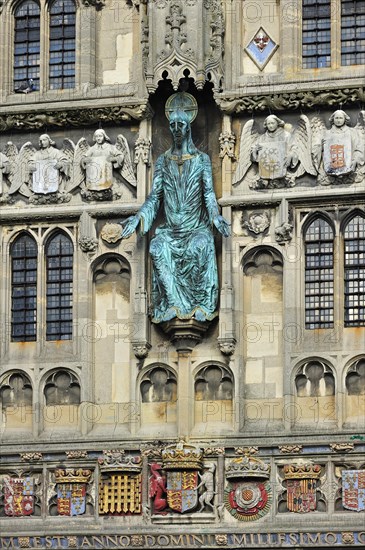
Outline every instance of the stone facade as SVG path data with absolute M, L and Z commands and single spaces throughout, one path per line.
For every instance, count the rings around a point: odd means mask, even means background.
M 2 460 L 0 472 L 0 548 L 164 548 L 364 546 L 364 482 L 365 329 L 345 304 L 344 272 L 347 267 L 344 249 L 349 223 L 361 223 L 365 215 L 365 134 L 363 65 L 340 67 L 337 44 L 332 44 L 333 69 L 301 69 L 301 2 L 272 1 L 260 3 L 237 0 L 109 0 L 77 3 L 76 85 L 73 89 L 51 90 L 47 88 L 47 2 L 41 1 L 41 41 L 42 63 L 39 89 L 23 95 L 13 93 L 12 79 L 14 2 L 0 2 L 0 50 L 7 53 L 0 60 L 0 254 L 0 373 Z M 151 274 L 148 244 L 153 232 L 120 240 L 120 222 L 136 213 L 150 191 L 155 159 L 171 145 L 164 103 L 175 91 L 187 91 L 197 99 L 199 111 L 192 128 L 194 143 L 212 159 L 215 192 L 224 217 L 231 221 L 232 235 L 226 240 L 215 234 L 220 286 L 219 316 L 201 330 L 192 322 L 163 328 L 150 322 Z M 331 279 L 333 302 L 327 326 L 313 324 L 305 302 L 307 233 L 317 219 L 329 231 L 333 264 Z M 72 265 L 71 316 L 68 332 L 61 326 L 61 337 L 50 337 L 49 304 L 53 243 L 64 242 L 62 259 Z M 82 158 L 82 142 L 91 148 L 95 130 L 103 128 L 117 157 L 123 147 L 123 162 L 109 166 L 110 186 L 89 190 Z M 274 113 L 283 123 L 291 147 L 273 154 L 286 169 L 278 176 L 260 177 L 260 159 L 251 157 L 251 148 L 265 140 L 265 120 Z M 62 156 L 62 167 L 51 165 L 57 190 L 35 187 L 29 167 L 45 132 Z M 325 137 L 331 132 L 330 116 L 339 108 L 347 114 L 348 137 L 333 140 L 352 165 L 343 175 L 326 171 Z M 34 307 L 22 306 L 32 316 L 25 321 L 32 337 L 15 337 L 15 294 L 30 281 Z M 16 255 L 14 246 L 25 236 L 32 247 Z M 65 278 L 67 266 L 59 264 L 59 273 Z M 357 234 L 355 239 L 363 247 L 364 238 Z M 359 163 L 352 167 L 355 149 Z

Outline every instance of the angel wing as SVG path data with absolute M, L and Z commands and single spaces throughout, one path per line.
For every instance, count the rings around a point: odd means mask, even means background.
M 308 117 L 304 115 L 301 115 L 296 129 L 293 136 L 293 142 L 296 146 L 300 162 L 295 172 L 295 177 L 297 178 L 301 176 L 305 173 L 316 176 L 317 172 L 312 160 L 312 135 L 311 128 Z
M 310 122 L 310 124 L 312 135 L 312 157 L 313 163 L 317 171 L 319 171 L 319 167 L 321 162 L 322 156 L 322 137 L 325 131 L 326 131 L 326 127 L 322 119 L 318 117 L 313 117 Z
M 362 135 L 362 139 L 365 140 L 365 111 L 360 111 L 359 116 L 358 114 L 358 119 L 357 123 L 355 127 L 358 132 Z
M 7 158 L 9 162 L 9 170 L 6 175 L 11 187 L 15 183 L 15 179 L 17 172 L 17 168 L 18 164 L 17 160 L 18 154 L 18 149 L 13 143 L 9 141 L 5 146 L 4 153 Z
M 233 179 L 233 185 L 236 185 L 242 182 L 243 179 L 249 170 L 252 165 L 251 154 L 251 149 L 255 142 L 258 138 L 258 134 L 254 127 L 254 121 L 253 119 L 245 123 L 242 129 L 240 141 L 240 146 L 238 162 L 235 173 Z
M 71 139 L 67 138 L 66 137 L 63 141 L 63 155 L 65 156 L 66 160 L 63 172 L 65 173 L 67 179 L 70 179 L 72 175 L 73 163 L 74 157 L 75 145 Z
M 12 143 L 12 151 L 14 163 L 11 185 L 9 190 L 9 194 L 12 194 L 18 191 L 26 196 L 30 196 L 29 184 L 30 182 L 30 175 L 29 164 L 31 160 L 36 152 L 36 150 L 31 142 L 26 142 L 21 148 L 18 155 L 17 153 L 17 149 Z
M 77 143 L 74 152 L 73 158 L 72 177 L 69 186 L 67 190 L 69 192 L 73 190 L 84 183 L 85 179 L 85 172 L 81 166 L 81 161 L 82 157 L 86 154 L 90 147 L 86 139 L 83 136 Z
M 122 153 L 124 157 L 124 161 L 122 167 L 118 169 L 119 172 L 122 176 L 128 183 L 134 187 L 138 186 L 137 185 L 137 181 L 134 172 L 129 148 L 128 143 L 125 137 L 121 133 L 117 137 L 115 147 Z

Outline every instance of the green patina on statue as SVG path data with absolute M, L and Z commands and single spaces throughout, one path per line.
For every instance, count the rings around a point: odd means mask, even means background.
M 170 320 L 174 318 L 185 319 L 194 318 L 199 321 L 211 320 L 217 315 L 216 310 L 218 295 L 218 277 L 212 225 L 226 238 L 230 233 L 229 224 L 219 213 L 216 197 L 213 188 L 211 162 L 208 156 L 196 148 L 192 140 L 190 123 L 195 113 L 183 110 L 183 99 L 189 94 L 177 94 L 179 98 L 179 108 L 168 113 L 173 141 L 172 147 L 157 159 L 153 181 L 152 191 L 137 214 L 127 219 L 123 224 L 122 238 L 128 238 L 139 225 L 143 235 L 148 231 L 156 217 L 161 204 L 163 205 L 164 223 L 158 227 L 150 244 L 150 252 L 153 262 L 152 290 L 153 322 L 158 323 Z

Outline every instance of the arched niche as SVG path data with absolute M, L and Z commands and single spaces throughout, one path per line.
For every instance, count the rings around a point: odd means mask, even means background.
M 352 362 L 345 372 L 345 422 L 363 427 L 364 423 L 365 399 L 365 355 Z
M 100 423 L 114 423 L 116 415 L 110 415 L 111 408 L 117 403 L 121 403 L 122 410 L 126 411 L 130 400 L 130 343 L 134 333 L 134 327 L 131 321 L 130 302 L 130 282 L 131 272 L 129 264 L 126 259 L 117 254 L 107 254 L 98 258 L 92 266 L 93 286 L 93 315 L 95 376 L 95 397 L 100 409 L 101 416 Z
M 243 310 L 241 319 L 243 354 L 245 358 L 245 364 L 243 376 L 243 390 L 245 394 L 245 424 L 252 423 L 252 427 L 256 429 L 259 421 L 266 426 L 268 422 L 272 425 L 282 423 L 284 366 L 283 349 L 283 258 L 281 252 L 272 246 L 259 246 L 250 249 L 244 255 L 242 261 L 243 278 L 242 301 Z
M 297 424 L 320 423 L 322 429 L 336 422 L 337 418 L 336 403 L 336 385 L 333 370 L 325 361 L 319 359 L 313 358 L 300 366 L 297 370 L 294 378 L 295 392 L 295 401 L 296 405 L 293 409 L 294 415 L 293 421 Z
M 202 424 L 206 424 L 210 425 L 209 430 L 224 430 L 227 426 L 231 428 L 233 421 L 233 408 L 234 380 L 233 375 L 227 367 L 218 363 L 210 363 L 203 366 L 197 370 L 194 381 L 194 416 L 196 425 Z
M 72 372 L 62 367 L 47 375 L 45 380 L 43 392 L 44 396 L 44 413 L 43 417 L 44 421 L 44 428 L 47 430 L 70 428 L 77 429 L 79 425 L 79 406 L 81 402 L 81 389 L 78 377 Z
M 177 391 L 177 378 L 175 373 L 167 365 L 159 364 L 151 367 L 143 373 L 139 384 L 141 407 L 141 425 L 175 423 L 176 421 Z
M 25 373 L 18 371 L 11 371 L 3 378 L 0 387 L 0 397 L 3 419 L 3 423 L 7 429 L 32 430 L 32 414 L 33 392 L 31 383 L 29 378 Z

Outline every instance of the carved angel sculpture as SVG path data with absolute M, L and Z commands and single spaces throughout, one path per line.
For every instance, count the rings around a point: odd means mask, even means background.
M 99 129 L 94 132 L 93 138 L 95 143 L 91 148 L 85 138 L 81 138 L 76 145 L 74 168 L 74 180 L 71 188 L 81 185 L 83 197 L 98 199 L 97 194 L 106 191 L 111 192 L 115 185 L 115 181 L 113 175 L 113 169 L 117 171 L 127 183 L 135 187 L 137 183 L 133 168 L 129 147 L 126 138 L 120 134 L 117 137 L 116 144 L 112 145 L 110 139 L 103 129 Z
M 64 138 L 62 150 L 57 149 L 54 142 L 48 134 L 42 134 L 39 139 L 39 150 L 35 149 L 31 142 L 26 142 L 18 152 L 16 146 L 12 144 L 8 144 L 8 155 L 10 159 L 11 168 L 9 176 L 11 183 L 9 194 L 13 194 L 18 192 L 25 196 L 39 195 L 60 194 L 64 192 L 66 186 L 66 182 L 70 179 L 74 150 L 74 145 L 72 141 Z
M 243 127 L 241 135 L 239 159 L 233 181 L 234 185 L 239 183 L 245 178 L 249 187 L 255 189 L 286 187 L 291 187 L 295 185 L 295 180 L 306 172 L 312 175 L 317 175 L 312 162 L 310 153 L 311 147 L 310 143 L 311 139 L 310 125 L 307 116 L 301 115 L 295 132 L 285 129 L 285 123 L 275 115 L 269 115 L 264 122 L 265 133 L 260 135 L 256 130 L 253 120 L 248 121 Z
M 314 164 L 319 173 L 318 180 L 321 185 L 327 185 L 333 183 L 351 183 L 361 180 L 365 172 L 364 165 L 365 112 L 361 110 L 358 122 L 355 128 L 349 127 L 350 117 L 342 110 L 336 110 L 329 119 L 331 125 L 330 130 L 326 128 L 322 120 L 318 117 L 314 117 L 311 122 L 313 135 L 313 144 L 312 155 Z
M 10 162 L 8 157 L 4 154 L 0 152 L 0 196 L 2 196 L 4 192 L 3 177 L 5 175 L 9 173 L 10 171 Z

